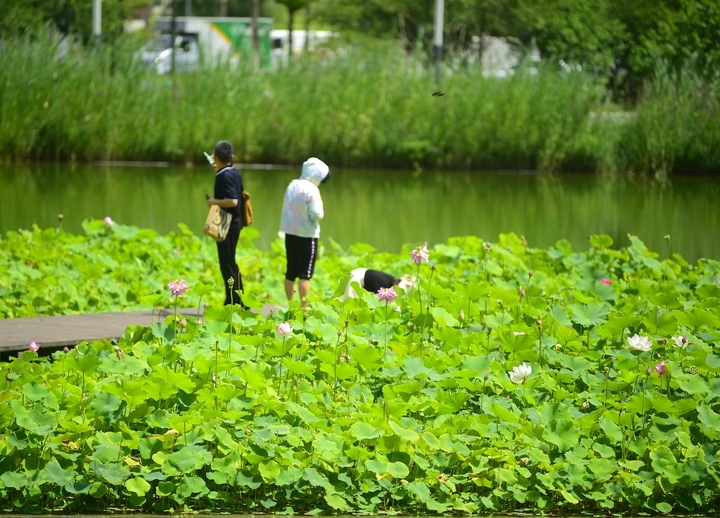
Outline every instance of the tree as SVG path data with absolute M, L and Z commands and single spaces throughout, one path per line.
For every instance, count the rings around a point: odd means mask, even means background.
M 293 40 L 293 28 L 295 12 L 305 7 L 309 6 L 312 2 L 312 0 L 276 0 L 276 2 L 285 6 L 288 10 L 288 56 L 290 60 L 292 58 Z M 306 33 L 306 39 L 308 36 Z
M 92 2 L 87 0 L 12 0 L 0 10 L 0 36 L 7 37 L 23 34 L 35 34 L 44 23 L 50 23 L 63 35 L 76 37 L 86 43 L 92 38 Z M 102 0 L 102 22 L 103 38 L 111 42 L 123 32 L 125 21 L 131 18 L 134 10 L 147 4 L 148 0 Z

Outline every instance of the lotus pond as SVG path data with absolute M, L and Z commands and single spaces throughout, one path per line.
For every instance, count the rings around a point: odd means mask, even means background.
M 511 232 L 486 241 L 479 237 L 452 238 L 443 243 L 407 243 L 399 254 L 378 253 L 365 243 L 343 248 L 329 240 L 321 254 L 308 309 L 282 302 L 283 253 L 279 240 L 266 252 L 254 247 L 257 231 L 243 230 L 238 255 L 247 289 L 245 302 L 256 308 L 268 301 L 280 306 L 268 316 L 219 305 L 214 245 L 182 227 L 163 236 L 146 229 L 86 219 L 82 235 L 51 228 L 9 232 L 0 239 L 0 316 L 13 317 L 137 308 L 199 307 L 197 319 L 170 315 L 146 327 L 131 327 L 118 342 L 96 341 L 46 356 L 41 343 L 0 367 L 0 512 L 220 512 L 302 514 L 493 514 L 502 513 L 579 514 L 714 514 L 720 505 L 720 380 L 720 262 L 704 259 L 691 263 L 678 254 L 663 258 L 632 235 L 628 246 L 616 247 L 608 235 L 590 236 L 586 249 L 576 250 L 566 241 L 538 249 Z M 416 288 L 340 301 L 348 271 L 357 265 L 416 276 Z M 188 288 L 173 297 L 167 285 L 183 279 Z

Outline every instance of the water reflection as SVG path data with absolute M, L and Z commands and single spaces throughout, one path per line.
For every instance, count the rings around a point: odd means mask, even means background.
M 421 173 L 373 170 L 333 170 L 332 180 L 321 188 L 327 215 L 322 225 L 322 238 L 332 238 L 343 246 L 365 241 L 380 251 L 398 252 L 403 243 L 442 242 L 453 236 L 472 235 L 494 242 L 500 233 L 513 232 L 525 236 L 531 246 L 546 247 L 566 238 L 579 251 L 587 248 L 589 234 L 609 233 L 619 247 L 627 244 L 627 233 L 638 235 L 650 249 L 665 257 L 669 246 L 692 262 L 701 257 L 720 258 L 720 243 L 714 238 L 720 229 L 719 184 L 715 179 L 706 177 L 676 178 L 663 182 L 642 178 L 510 173 L 432 172 Z M 203 195 L 212 189 L 214 172 L 207 167 L 116 167 L 94 165 L 0 164 L 0 233 L 33 226 L 57 227 L 57 214 L 63 214 L 63 229 L 80 233 L 83 218 L 102 218 L 108 215 L 118 222 L 152 228 L 163 234 L 177 228 L 177 222 L 183 222 L 194 232 L 200 234 L 207 210 Z M 277 235 L 283 191 L 288 182 L 299 175 L 299 166 L 285 169 L 244 169 L 246 188 L 251 192 L 256 221 L 252 226 L 260 232 L 259 247 L 267 249 Z

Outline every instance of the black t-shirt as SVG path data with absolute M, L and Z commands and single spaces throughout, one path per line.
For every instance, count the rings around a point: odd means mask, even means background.
M 227 165 L 216 173 L 214 189 L 214 197 L 218 199 L 234 199 L 238 200 L 238 205 L 228 209 L 222 209 L 232 214 L 231 229 L 242 228 L 242 212 L 241 210 L 243 186 L 242 181 L 242 176 L 238 170 L 232 165 Z
M 395 277 L 386 273 L 380 271 L 368 269 L 365 274 L 363 287 L 366 290 L 373 293 L 377 293 L 380 288 L 384 288 L 388 289 L 395 285 Z

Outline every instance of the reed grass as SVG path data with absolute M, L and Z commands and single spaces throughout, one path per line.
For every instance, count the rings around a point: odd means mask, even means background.
M 484 77 L 479 67 L 445 68 L 437 85 L 434 69 L 394 47 L 319 51 L 290 65 L 258 70 L 252 65 L 205 67 L 199 72 L 160 76 L 143 68 L 136 57 L 137 46 L 133 40 L 89 50 L 74 46 L 58 59 L 59 40 L 49 31 L 36 38 L 7 41 L 0 55 L 0 158 L 7 160 L 112 160 L 203 161 L 202 153 L 223 137 L 234 143 L 238 162 L 297 163 L 315 154 L 333 165 L 481 169 L 535 169 L 589 171 L 636 171 L 717 172 L 720 134 L 717 94 L 720 81 L 702 81 L 697 74 L 658 74 L 631 117 L 606 117 L 606 93 L 601 80 L 588 72 L 563 73 L 547 65 L 519 68 L 513 76 L 503 79 Z

